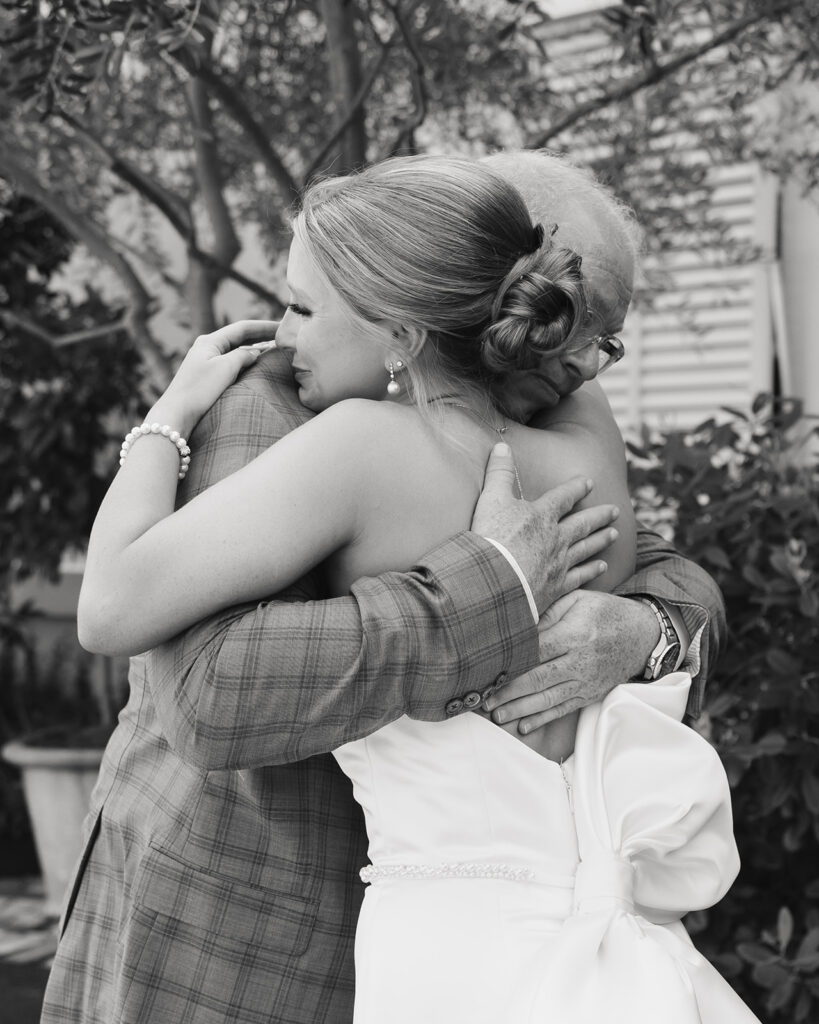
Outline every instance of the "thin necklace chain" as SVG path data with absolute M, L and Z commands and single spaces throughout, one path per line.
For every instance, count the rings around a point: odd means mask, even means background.
M 438 398 L 431 399 L 430 401 L 462 408 L 475 417 L 492 430 L 497 433 L 501 441 L 508 444 L 508 440 L 504 436 L 508 429 L 509 425 L 504 417 L 500 425 L 493 423 L 483 416 L 472 407 L 462 402 L 453 399 L 448 396 L 441 396 Z M 513 469 L 520 499 L 525 501 L 517 465 L 513 454 Z

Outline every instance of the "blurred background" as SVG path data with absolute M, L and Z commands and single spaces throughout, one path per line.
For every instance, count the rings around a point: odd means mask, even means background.
M 628 356 L 602 379 L 629 448 L 634 502 L 641 517 L 714 575 L 725 592 L 731 634 L 699 726 L 719 748 L 730 774 L 744 870 L 723 903 L 686 921 L 697 942 L 766 1022 L 819 1021 L 819 664 L 819 0 L 634 0 L 618 5 L 579 0 L 0 0 L 0 744 L 0 983 L 10 994 L 0 1020 L 35 1021 L 59 906 L 78 851 L 78 828 L 103 744 L 125 699 L 127 665 L 85 655 L 76 645 L 74 619 L 84 545 L 97 504 L 116 466 L 120 437 L 166 381 L 191 338 L 238 317 L 277 316 L 283 307 L 288 213 L 304 182 L 398 153 L 453 152 L 477 155 L 503 148 L 549 148 L 591 168 L 635 209 L 646 236 L 640 285 L 623 334 Z

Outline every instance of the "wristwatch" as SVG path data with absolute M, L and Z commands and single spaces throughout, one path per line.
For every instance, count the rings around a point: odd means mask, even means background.
M 649 656 L 642 678 L 647 681 L 653 681 L 670 672 L 676 668 L 681 651 L 681 644 L 672 620 L 661 603 L 649 597 L 638 598 L 651 609 L 658 621 L 660 628 L 660 637 L 657 644 Z

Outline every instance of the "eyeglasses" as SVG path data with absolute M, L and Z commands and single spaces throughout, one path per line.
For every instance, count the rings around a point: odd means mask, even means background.
M 600 335 L 593 339 L 593 343 L 597 344 L 598 354 L 598 376 L 621 360 L 625 354 L 625 348 L 623 343 L 618 336 L 611 335 Z
M 598 356 L 598 364 L 596 375 L 600 375 L 622 359 L 625 354 L 625 348 L 618 336 L 604 334 L 593 337 L 584 341 L 575 347 L 560 352 L 561 358 L 583 352 L 591 345 L 596 345 Z

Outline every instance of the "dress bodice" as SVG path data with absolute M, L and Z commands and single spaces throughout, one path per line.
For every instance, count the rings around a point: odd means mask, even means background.
M 452 864 L 494 863 L 516 867 L 527 866 L 559 875 L 573 875 L 577 864 L 577 843 L 567 787 L 570 767 L 547 760 L 487 720 L 475 714 L 464 714 L 453 720 L 439 723 L 418 722 L 405 716 L 365 738 L 345 745 L 334 753 L 340 765 L 353 782 L 356 798 L 364 810 L 368 830 L 370 859 L 375 865 Z

